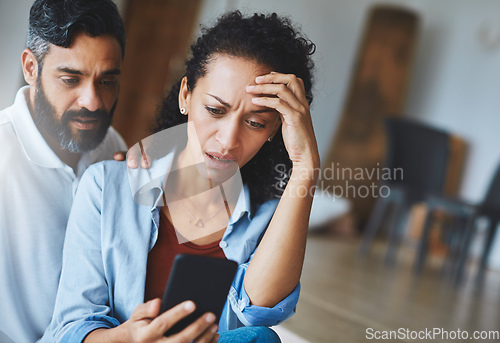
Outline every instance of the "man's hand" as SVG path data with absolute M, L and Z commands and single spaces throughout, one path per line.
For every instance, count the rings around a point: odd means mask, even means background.
M 138 162 L 140 159 L 141 163 L 141 167 L 145 169 L 148 169 L 151 165 L 150 159 L 148 155 L 144 153 L 139 156 L 138 150 L 134 149 L 130 149 L 128 153 L 125 151 L 120 151 L 115 153 L 113 157 L 115 161 L 122 161 L 127 160 L 127 166 L 130 168 L 134 169 L 138 167 Z
M 218 341 L 217 326 L 214 322 L 216 318 L 212 313 L 208 313 L 202 316 L 182 331 L 172 336 L 168 337 L 162 336 L 166 331 L 176 323 L 194 311 L 196 305 L 191 301 L 187 301 L 178 305 L 158 316 L 160 309 L 161 299 L 155 299 L 136 307 L 129 320 L 114 329 L 98 329 L 90 333 L 86 338 L 84 342 L 86 343 L 108 341 L 106 342 L 117 342 L 121 341 L 141 343 L 159 342 L 170 343 L 187 343 L 191 342 L 202 343 L 213 343 Z

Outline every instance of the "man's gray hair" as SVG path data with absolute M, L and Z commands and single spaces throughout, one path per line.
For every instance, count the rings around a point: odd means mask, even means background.
M 31 50 L 38 64 L 38 75 L 41 75 L 42 68 L 45 56 L 49 53 L 51 43 L 44 39 L 34 33 L 35 30 L 29 29 L 28 34 L 27 44 L 27 48 Z

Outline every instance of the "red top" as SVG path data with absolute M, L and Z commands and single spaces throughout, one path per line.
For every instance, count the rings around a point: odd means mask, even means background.
M 162 298 L 168 280 L 175 256 L 178 254 L 185 254 L 200 255 L 221 258 L 226 258 L 224 252 L 219 246 L 220 240 L 204 245 L 197 245 L 190 242 L 179 244 L 175 230 L 173 226 L 164 213 L 160 210 L 160 222 L 157 242 L 148 255 L 146 279 L 145 292 L 145 301 L 157 298 Z

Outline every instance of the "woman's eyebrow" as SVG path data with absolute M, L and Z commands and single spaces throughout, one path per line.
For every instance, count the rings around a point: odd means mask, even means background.
M 256 114 L 265 113 L 274 113 L 275 111 L 274 109 L 268 108 L 267 107 L 261 110 L 254 110 L 250 112 Z
M 207 93 L 206 94 L 212 97 L 222 104 L 224 106 L 228 108 L 231 108 L 230 104 L 229 104 L 223 100 L 219 97 L 218 96 Z
M 231 105 L 223 100 L 219 97 L 215 95 L 209 94 L 211 93 L 205 93 L 208 95 L 212 97 L 222 104 L 224 107 L 231 108 Z M 250 112 L 253 113 L 258 114 L 261 113 L 271 113 L 276 111 L 270 108 L 264 108 L 260 110 L 254 110 Z

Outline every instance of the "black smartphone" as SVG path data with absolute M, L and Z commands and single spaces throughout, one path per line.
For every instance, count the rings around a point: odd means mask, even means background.
M 208 257 L 195 255 L 180 254 L 175 257 L 168 282 L 162 300 L 161 313 L 166 311 L 186 300 L 192 300 L 196 305 L 195 311 L 178 322 L 164 333 L 165 336 L 169 336 L 179 332 L 192 323 L 201 316 L 207 312 L 213 313 L 217 318 L 215 323 L 218 323 L 222 311 L 227 298 L 228 293 L 236 272 L 238 265 L 235 261 L 219 258 Z

